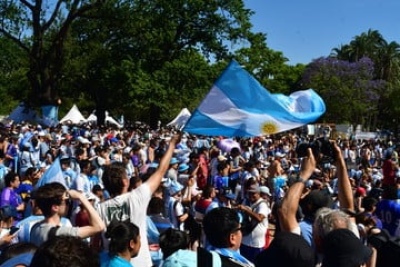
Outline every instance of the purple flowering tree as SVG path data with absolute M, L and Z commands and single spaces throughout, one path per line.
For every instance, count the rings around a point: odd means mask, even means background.
M 351 62 L 330 57 L 321 57 L 311 62 L 307 67 L 302 78 L 302 84 L 306 87 L 313 88 L 324 100 L 327 107 L 327 111 L 323 118 L 326 122 L 360 124 L 367 128 L 372 128 L 376 127 L 376 119 L 378 115 L 380 98 L 384 92 L 386 87 L 386 82 L 382 80 L 374 80 L 374 64 L 372 60 L 365 57 L 355 62 Z

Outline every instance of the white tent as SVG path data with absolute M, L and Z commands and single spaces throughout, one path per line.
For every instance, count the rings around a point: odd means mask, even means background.
M 117 126 L 118 128 L 122 128 L 124 126 L 119 123 L 113 118 L 110 116 L 108 111 L 105 111 L 105 123 L 111 124 Z M 86 120 L 88 122 L 97 123 L 97 116 L 95 115 L 95 111 L 93 111 Z
M 168 123 L 167 126 L 173 126 L 179 129 L 183 127 L 189 119 L 191 115 L 190 111 L 186 108 L 183 108 L 180 112 L 175 118 L 175 119 Z
M 64 123 L 68 121 L 70 121 L 75 124 L 83 123 L 87 121 L 86 120 L 81 113 L 76 105 L 74 104 L 67 114 L 60 120 L 60 123 Z
M 97 116 L 95 115 L 95 111 L 93 111 L 88 117 L 86 120 L 88 122 L 92 123 L 96 123 L 97 121 Z

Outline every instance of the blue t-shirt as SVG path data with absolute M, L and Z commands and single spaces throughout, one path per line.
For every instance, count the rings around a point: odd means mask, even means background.
M 377 205 L 376 211 L 375 213 L 382 222 L 383 228 L 388 230 L 391 235 L 394 236 L 400 236 L 400 200 L 390 200 L 382 199 Z
M 107 252 L 102 252 L 100 255 L 100 267 L 132 267 L 131 263 L 125 259 L 122 258 L 118 256 L 109 256 L 111 255 Z

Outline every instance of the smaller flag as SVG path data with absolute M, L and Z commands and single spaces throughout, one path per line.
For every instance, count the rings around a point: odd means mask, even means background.
M 191 115 L 190 111 L 186 108 L 185 108 L 180 111 L 180 112 L 175 118 L 175 119 L 171 121 L 171 122 L 166 125 L 168 126 L 172 126 L 178 128 L 176 129 L 181 129 L 186 123 L 190 117 Z
M 66 186 L 66 182 L 63 176 L 63 175 L 59 158 L 57 157 L 52 164 L 46 171 L 38 181 L 36 185 L 35 184 L 35 188 L 37 188 L 45 184 L 56 182 L 60 183 L 65 186 L 68 190 L 68 187 Z

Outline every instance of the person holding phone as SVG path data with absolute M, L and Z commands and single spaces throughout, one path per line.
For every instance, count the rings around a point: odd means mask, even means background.
M 7 205 L 0 207 L 0 248 L 2 248 L 11 244 L 19 228 L 13 226 L 14 222 L 14 218 L 18 215 L 16 208 L 10 205 Z

